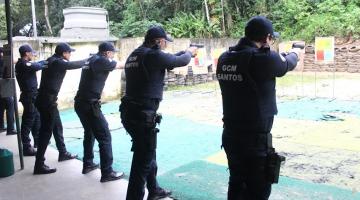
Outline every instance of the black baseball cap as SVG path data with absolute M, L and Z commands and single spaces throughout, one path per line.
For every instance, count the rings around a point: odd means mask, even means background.
M 145 41 L 153 40 L 154 39 L 159 38 L 163 38 L 168 41 L 171 42 L 173 42 L 173 40 L 165 31 L 161 26 L 153 26 L 149 28 L 145 36 Z
M 74 52 L 75 50 L 76 49 L 71 48 L 69 44 L 65 43 L 58 43 L 58 44 L 55 49 L 55 53 L 59 55 L 61 55 L 65 52 Z
M 272 37 L 277 38 L 281 35 L 278 32 L 274 32 L 272 23 L 270 20 L 263 16 L 254 16 L 256 17 L 252 17 L 247 23 L 245 27 L 245 36 L 251 39 L 256 38 L 260 38 L 268 35 L 269 33 Z
M 36 53 L 36 51 L 34 51 L 30 45 L 26 44 L 23 44 L 25 45 L 21 45 L 19 48 L 19 51 L 20 55 L 25 55 L 26 52 L 29 52 Z
M 119 50 L 115 48 L 113 44 L 110 42 L 103 42 L 99 44 L 98 49 L 99 52 L 103 52 L 108 51 L 118 52 Z

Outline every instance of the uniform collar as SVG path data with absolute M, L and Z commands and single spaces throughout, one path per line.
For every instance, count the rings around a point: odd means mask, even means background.
M 238 44 L 236 44 L 236 45 L 229 48 L 230 51 L 237 51 L 248 48 L 257 48 L 256 44 L 247 38 L 245 37 L 244 37 L 239 40 Z
M 253 48 L 260 49 L 261 52 L 263 50 L 266 51 L 270 50 L 270 46 L 263 46 L 259 48 L 254 42 L 249 39 L 245 37 L 244 37 L 240 39 L 237 45 L 234 46 L 229 48 L 230 51 L 238 51 L 249 48 Z

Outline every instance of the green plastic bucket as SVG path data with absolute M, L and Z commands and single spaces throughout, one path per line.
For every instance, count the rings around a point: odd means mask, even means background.
M 10 151 L 6 149 L 0 149 L 0 177 L 6 177 L 10 176 L 14 174 L 14 168 L 13 157 L 13 153 Z

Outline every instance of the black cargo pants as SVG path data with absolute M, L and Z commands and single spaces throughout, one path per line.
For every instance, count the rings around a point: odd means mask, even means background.
M 121 120 L 124 127 L 131 137 L 133 145 L 131 150 L 134 152 L 128 186 L 126 200 L 142 200 L 145 193 L 145 182 L 149 193 L 153 192 L 159 189 L 159 186 L 156 178 L 157 174 L 156 150 L 157 140 L 157 134 L 160 129 L 155 128 L 156 124 L 152 124 L 146 123 L 143 113 L 144 110 L 155 113 L 159 105 L 159 100 L 153 99 L 149 99 L 134 103 L 126 100 L 124 97 L 120 106 Z
M 267 161 L 267 150 L 268 152 L 267 138 L 271 130 L 273 122 L 273 117 L 259 120 L 249 120 L 232 123 L 225 123 L 222 138 L 222 143 L 227 157 L 230 174 L 228 192 L 228 200 L 266 200 L 269 198 L 271 191 L 271 184 L 267 179 L 266 169 Z
M 37 109 L 34 104 L 36 96 L 36 94 L 30 93 L 22 93 L 20 96 L 20 102 L 21 102 L 23 106 L 23 110 L 21 128 L 21 132 L 23 147 L 25 149 L 27 149 L 31 147 L 31 143 L 30 145 L 31 140 L 29 136 L 29 135 L 31 131 L 34 141 L 34 146 L 36 146 L 38 142 L 38 138 L 40 126 L 40 115 Z
M 4 112 L 6 111 L 7 130 L 7 132 L 13 131 L 14 129 L 14 101 L 13 97 L 7 97 L 1 98 L 0 96 L 0 126 L 1 128 L 4 127 Z
M 108 124 L 101 110 L 99 101 L 83 101 L 75 100 L 75 110 L 83 126 L 84 130 L 84 138 L 83 143 L 84 151 L 84 155 L 83 159 L 84 165 L 92 165 L 94 156 L 93 150 L 94 142 L 95 138 L 98 141 L 100 154 L 100 163 L 102 176 L 110 173 L 113 171 L 112 166 L 113 161 L 112 144 L 110 131 L 108 127 Z
M 40 97 L 38 96 L 36 100 L 35 105 L 38 110 L 40 114 L 40 126 L 38 142 L 38 147 L 36 157 L 36 165 L 40 165 L 44 164 L 45 158 L 44 156 L 51 137 L 53 133 L 56 144 L 56 146 L 60 154 L 67 152 L 63 136 L 63 129 L 61 120 L 57 106 L 56 99 L 51 98 L 47 97 Z

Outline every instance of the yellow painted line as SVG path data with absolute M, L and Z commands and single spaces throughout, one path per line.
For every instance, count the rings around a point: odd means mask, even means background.
M 353 151 L 360 152 L 360 118 L 346 114 L 337 115 L 345 121 L 311 121 L 299 120 L 277 119 L 274 125 L 274 129 L 272 131 L 275 137 L 273 140 L 276 144 L 276 137 L 289 137 L 288 141 L 301 144 L 310 145 L 328 148 L 348 150 Z
M 227 167 L 228 166 L 227 162 L 227 158 L 225 153 L 222 149 L 221 151 L 206 158 L 206 161 L 214 164 L 225 166 Z
M 272 131 L 274 137 L 273 140 L 276 146 L 277 137 L 283 137 L 283 140 L 296 143 L 327 148 L 347 150 L 360 152 L 360 118 L 347 114 L 333 114 L 335 115 L 344 120 L 345 121 L 317 121 L 305 120 L 283 119 L 278 118 L 275 120 L 274 127 Z M 205 160 L 211 163 L 224 166 L 227 166 L 227 160 L 225 152 L 222 150 L 206 158 Z

